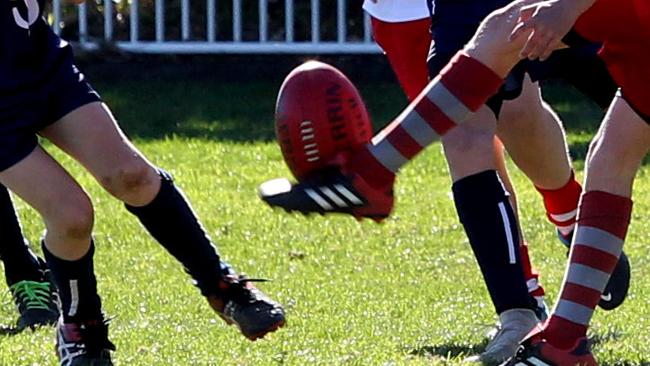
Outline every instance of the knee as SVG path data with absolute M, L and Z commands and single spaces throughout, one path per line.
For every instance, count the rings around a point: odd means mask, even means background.
M 643 156 L 636 156 L 627 145 L 618 141 L 613 141 L 613 139 L 604 139 L 600 133 L 591 141 L 585 161 L 586 165 L 590 171 L 590 174 L 595 175 L 614 178 L 619 177 L 633 177 L 641 163 Z
M 493 153 L 493 145 L 494 131 L 470 129 L 460 127 L 450 133 L 442 139 L 443 147 L 446 155 L 450 163 L 456 161 L 469 163 L 474 159 L 485 160 L 486 156 L 491 157 Z
M 146 194 L 156 186 L 159 176 L 155 169 L 146 163 L 138 161 L 120 165 L 115 168 L 110 174 L 105 176 L 100 179 L 102 186 L 113 195 L 123 200 L 132 197 L 137 197 L 141 195 Z
M 92 204 L 89 198 L 84 194 L 80 194 L 75 197 L 66 197 L 65 202 L 65 208 L 57 211 L 54 221 L 57 230 L 67 238 L 74 239 L 84 239 L 91 236 L 94 222 L 94 213 Z M 62 206 L 64 202 L 59 205 Z

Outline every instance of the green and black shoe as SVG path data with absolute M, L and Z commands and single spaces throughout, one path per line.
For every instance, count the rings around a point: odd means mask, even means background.
M 19 281 L 10 286 L 10 291 L 19 312 L 19 317 L 17 323 L 17 330 L 23 330 L 27 328 L 34 329 L 41 326 L 50 326 L 55 324 L 59 316 L 59 298 L 54 285 L 44 276 L 43 281 Z

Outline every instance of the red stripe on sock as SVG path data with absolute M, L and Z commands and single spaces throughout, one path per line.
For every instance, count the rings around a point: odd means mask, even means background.
M 565 185 L 557 189 L 544 189 L 539 187 L 535 187 L 542 196 L 549 221 L 558 226 L 567 226 L 575 223 L 575 217 L 565 221 L 558 221 L 552 218 L 550 214 L 557 215 L 566 214 L 575 210 L 578 206 L 578 204 L 582 190 L 580 183 L 575 180 L 574 172 L 572 171 L 569 179 Z
M 568 349 L 574 346 L 577 339 L 586 336 L 587 328 L 586 326 L 579 324 L 573 322 L 556 315 L 551 315 L 544 330 L 545 339 L 552 345 L 561 349 Z
M 580 183 L 575 180 L 574 172 L 572 171 L 569 179 L 565 185 L 557 189 L 544 189 L 539 187 L 535 187 L 541 195 L 542 195 L 547 212 L 554 214 L 564 214 L 572 211 L 577 208 L 582 190 Z
M 544 296 L 545 292 L 539 280 L 539 274 L 533 267 L 529 256 L 528 249 L 528 245 L 524 242 L 519 246 L 520 252 L 520 260 L 522 264 L 524 272 L 524 277 L 526 281 L 532 280 L 536 280 L 539 287 L 533 291 L 529 291 L 530 294 L 534 296 Z
M 540 285 L 538 288 L 532 291 L 529 290 L 529 294 L 534 297 L 541 297 L 545 296 L 545 292 L 542 286 Z
M 423 147 L 418 144 L 401 126 L 397 126 L 394 130 L 390 132 L 386 139 L 399 151 L 401 155 L 410 160 L 417 154 L 422 151 Z
M 581 225 L 594 227 L 608 232 L 622 239 L 625 238 L 630 221 L 632 206 L 632 201 L 628 198 L 601 191 L 592 191 L 584 193 L 580 204 L 578 219 L 579 224 Z
M 578 263 L 610 274 L 614 269 L 618 261 L 618 258 L 606 252 L 594 248 L 582 245 L 574 246 L 573 254 L 571 256 L 571 263 Z
M 455 96 L 469 109 L 473 111 L 477 110 L 493 95 L 497 92 L 503 83 L 503 79 L 489 68 L 477 60 L 464 53 L 460 50 L 450 61 L 440 73 L 442 82 L 454 96 Z
M 383 188 L 392 184 L 395 177 L 394 173 L 387 169 L 370 153 L 368 149 L 364 147 L 355 153 L 351 158 L 348 165 L 344 167 L 347 170 L 343 172 L 348 174 L 348 171 L 359 174 L 367 184 L 375 188 Z
M 429 126 L 435 130 L 437 134 L 441 136 L 456 125 L 448 116 L 444 114 L 440 108 L 436 105 L 423 93 L 417 100 L 416 98 L 415 110 L 421 118 L 425 120 Z
M 574 302 L 590 308 L 595 308 L 600 300 L 601 293 L 593 289 L 576 284 L 570 283 L 566 283 L 563 289 L 561 299 L 570 301 Z

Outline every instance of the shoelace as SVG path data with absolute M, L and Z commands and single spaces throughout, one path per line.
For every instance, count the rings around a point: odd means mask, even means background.
M 25 310 L 41 309 L 46 310 L 50 309 L 51 298 L 50 284 L 46 282 L 28 281 L 20 281 L 11 286 L 10 289 L 17 301 L 24 306 Z

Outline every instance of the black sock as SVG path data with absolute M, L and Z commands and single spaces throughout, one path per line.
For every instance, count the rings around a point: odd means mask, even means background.
M 48 250 L 43 242 L 42 244 L 44 256 L 49 267 L 53 281 L 58 289 L 61 302 L 61 307 L 63 319 L 67 323 L 84 321 L 102 319 L 101 302 L 100 298 L 97 292 L 97 284 L 94 272 L 93 258 L 94 252 L 94 245 L 91 241 L 90 249 L 84 256 L 77 260 L 73 261 L 65 260 L 57 257 Z
M 28 246 L 23 236 L 19 221 L 12 202 L 9 192 L 5 187 L 0 185 L 0 232 L 3 239 L 0 245 L 0 259 L 4 262 L 5 277 L 7 284 L 10 286 L 20 281 L 43 281 L 43 276 L 42 269 L 38 259 Z
M 160 170 L 161 180 L 161 185 L 159 193 L 148 205 L 141 207 L 125 205 L 128 211 L 137 216 L 143 225 L 156 240 L 183 265 L 186 272 L 190 274 L 203 295 L 215 294 L 219 292 L 218 284 L 221 277 L 231 271 L 228 265 L 220 261 L 218 253 L 183 194 L 174 184 L 170 174 Z
M 498 314 L 506 310 L 517 308 L 535 308 L 535 301 L 528 292 L 519 253 L 519 235 L 516 220 L 506 192 L 495 170 L 489 170 L 459 180 L 452 187 L 457 211 L 479 265 L 492 300 Z

